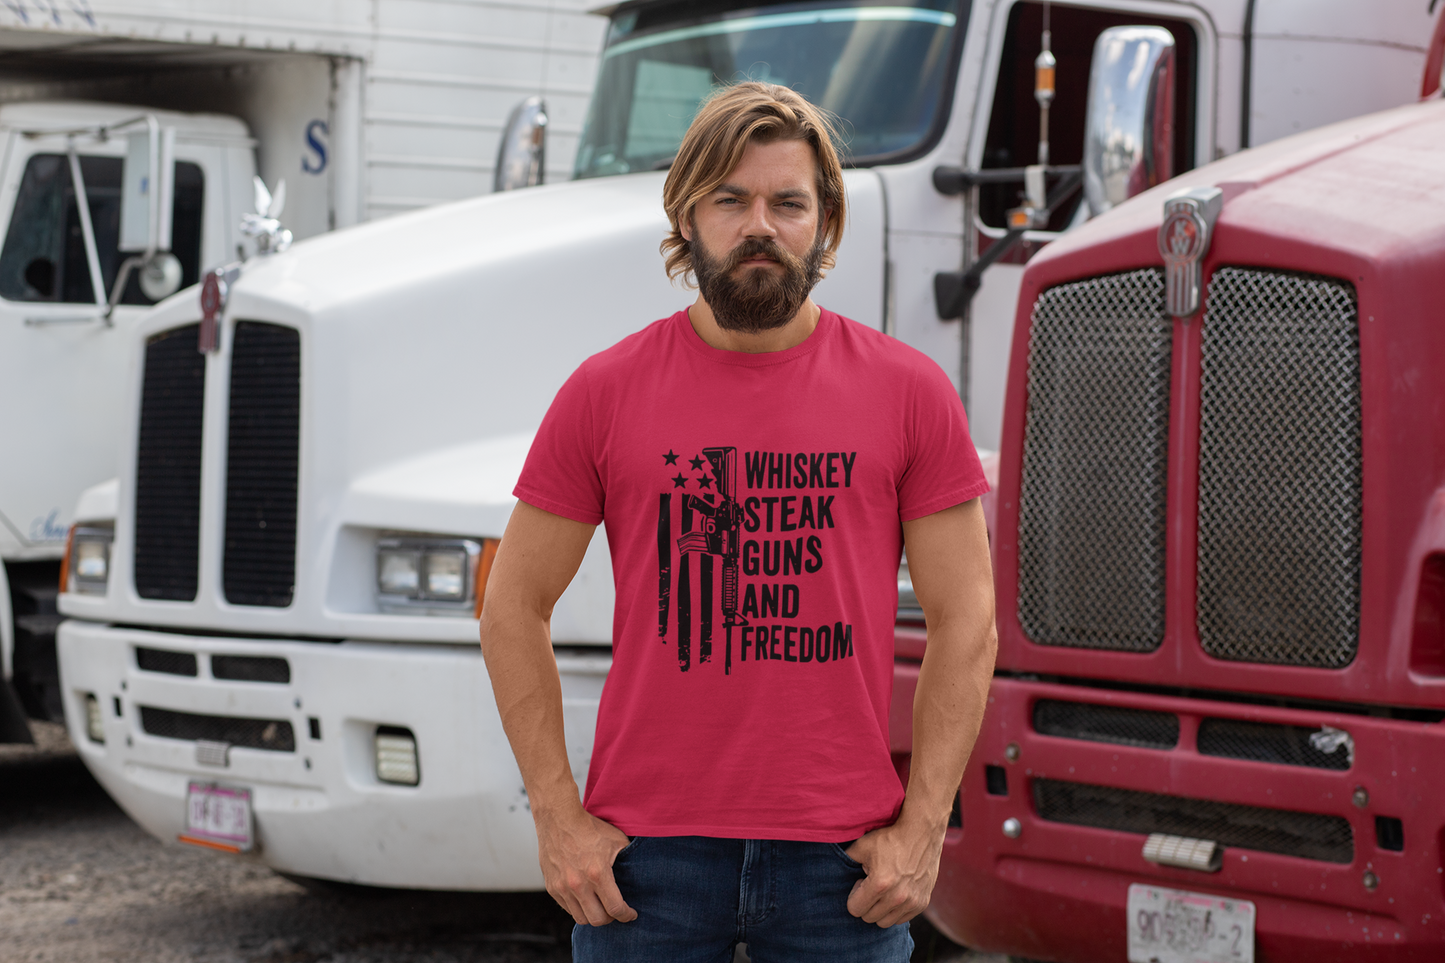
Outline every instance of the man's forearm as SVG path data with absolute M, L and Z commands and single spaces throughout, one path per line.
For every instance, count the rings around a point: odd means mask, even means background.
M 576 783 L 570 769 L 565 746 L 563 707 L 560 681 L 545 622 L 518 612 L 500 612 L 495 618 L 484 615 L 482 623 L 482 648 L 503 726 L 516 757 L 533 811 L 541 813 L 580 802 Z
M 965 768 L 981 727 L 996 649 L 991 598 L 987 604 L 931 629 L 913 704 L 913 748 L 903 813 L 899 821 L 916 821 L 938 831 L 945 826 Z
M 902 819 L 909 823 L 916 820 L 941 834 L 982 723 L 996 655 L 995 603 L 986 525 L 980 501 L 976 500 L 905 525 L 910 565 L 915 577 L 915 588 L 928 621 L 928 640 L 913 703 L 913 751 Z

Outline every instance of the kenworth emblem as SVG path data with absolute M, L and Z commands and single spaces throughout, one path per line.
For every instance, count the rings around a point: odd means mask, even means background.
M 1199 310 L 1201 296 L 1202 260 L 1209 248 L 1213 226 L 1222 208 L 1222 191 L 1216 187 L 1201 187 L 1176 193 L 1166 200 L 1164 206 L 1164 220 L 1158 235 L 1158 246 L 1165 263 L 1166 301 L 1168 313 L 1174 317 L 1188 318 Z
M 231 287 L 239 276 L 241 265 L 235 263 L 214 269 L 204 277 L 200 294 L 200 303 L 202 318 L 198 341 L 198 351 L 203 354 L 215 352 L 219 347 L 219 333 L 221 316 L 224 311 Z

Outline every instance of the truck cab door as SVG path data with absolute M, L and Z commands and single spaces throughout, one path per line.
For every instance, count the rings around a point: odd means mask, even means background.
M 122 332 L 151 302 L 142 289 L 139 273 L 132 271 L 109 325 L 100 306 L 127 255 L 119 247 L 124 138 L 76 144 L 105 292 L 94 291 L 66 143 L 56 135 L 28 138 L 10 131 L 0 210 L 0 407 L 7 415 L 0 429 L 0 457 L 9 468 L 0 474 L 0 556 L 8 560 L 57 557 L 62 550 L 71 511 L 81 490 L 114 475 L 128 344 Z M 183 286 L 195 283 L 200 274 L 205 171 L 197 160 L 181 159 L 174 164 L 175 203 L 172 221 L 172 248 L 180 262 Z

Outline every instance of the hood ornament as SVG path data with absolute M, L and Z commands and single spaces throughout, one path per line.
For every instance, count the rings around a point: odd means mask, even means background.
M 1218 187 L 1203 187 L 1185 190 L 1170 196 L 1164 203 L 1164 220 L 1158 235 L 1158 248 L 1165 264 L 1165 286 L 1167 311 L 1172 316 L 1183 319 L 1193 316 L 1200 308 L 1202 280 L 1202 259 L 1209 249 L 1214 225 L 1222 209 L 1224 196 Z
M 278 218 L 284 207 L 286 196 L 285 179 L 278 180 L 274 195 L 267 189 L 264 182 L 258 175 L 253 178 L 256 213 L 242 214 L 241 233 L 257 240 L 257 254 L 281 253 L 288 249 L 293 239 L 292 232 L 282 226 Z
M 242 234 L 256 239 L 258 256 L 283 252 L 289 248 L 293 240 L 292 232 L 282 226 L 278 218 L 284 207 L 286 196 L 284 179 L 279 180 L 274 195 L 269 191 L 260 177 L 255 175 L 253 182 L 256 213 L 243 213 L 240 228 Z M 242 262 L 234 262 L 209 271 L 203 279 L 200 294 L 202 318 L 198 339 L 198 351 L 204 355 L 219 350 L 221 317 L 225 310 L 231 289 L 241 273 Z

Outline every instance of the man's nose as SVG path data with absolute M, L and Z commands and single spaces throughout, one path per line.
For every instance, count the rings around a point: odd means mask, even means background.
M 766 238 L 771 239 L 776 236 L 776 229 L 773 223 L 771 209 L 764 198 L 755 198 L 749 205 L 745 228 L 746 236 L 750 238 Z

